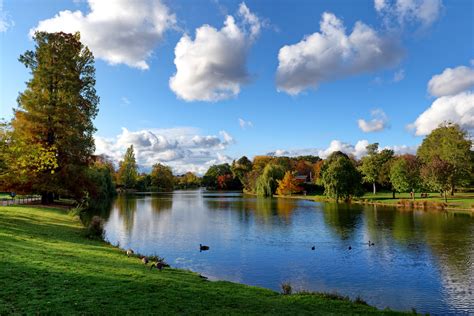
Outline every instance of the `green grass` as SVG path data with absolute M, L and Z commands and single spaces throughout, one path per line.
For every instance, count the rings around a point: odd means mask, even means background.
M 388 311 L 379 311 L 373 307 L 344 300 L 332 299 L 320 294 L 310 294 L 282 295 L 270 290 L 222 281 L 212 282 L 205 280 L 195 273 L 176 269 L 166 269 L 161 272 L 156 270 L 150 271 L 136 258 L 129 258 L 119 249 L 98 240 L 90 240 L 84 237 L 84 229 L 77 219 L 68 214 L 62 209 L 45 208 L 28 206 L 0 207 L 0 315 L 11 314 L 193 314 L 342 314 L 396 313 Z
M 373 193 L 365 193 L 362 197 L 354 198 L 354 201 L 393 205 L 397 204 L 401 200 L 411 200 L 410 193 L 396 193 L 396 198 L 392 199 L 392 192 L 378 192 L 374 195 Z M 449 209 L 455 209 L 474 210 L 474 193 L 467 193 L 461 192 L 456 194 L 453 196 L 448 196 L 448 200 L 447 204 Z M 415 198 L 416 202 L 424 201 L 444 203 L 444 198 L 438 193 L 433 193 L 429 193 L 429 198 L 421 198 L 420 193 L 416 193 Z M 322 202 L 326 201 L 331 202 L 333 200 L 323 195 L 309 195 L 305 196 L 299 195 L 294 195 L 293 198 L 298 198 L 309 199 Z

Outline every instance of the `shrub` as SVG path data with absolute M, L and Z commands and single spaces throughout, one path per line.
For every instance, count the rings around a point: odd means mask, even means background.
M 282 294 L 285 295 L 291 295 L 292 293 L 292 287 L 290 283 L 289 282 L 285 282 L 281 284 Z
M 98 216 L 93 216 L 93 217 L 88 226 L 87 231 L 87 237 L 88 237 L 92 239 L 103 239 L 104 237 L 104 231 L 103 224 L 104 222 L 102 218 Z
M 364 305 L 368 305 L 366 301 L 364 300 L 359 296 L 358 295 L 354 301 L 354 303 Z

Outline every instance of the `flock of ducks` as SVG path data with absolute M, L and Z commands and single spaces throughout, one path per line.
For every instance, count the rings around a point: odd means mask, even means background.
M 153 262 L 152 262 L 150 266 L 150 270 L 155 269 L 153 268 L 160 270 L 158 271 L 162 271 L 165 267 L 169 267 L 170 266 L 161 260 L 157 260 Z M 148 265 L 150 262 L 149 258 L 145 256 L 141 256 L 141 260 L 144 265 Z M 200 252 L 209 250 L 211 248 L 208 246 L 200 244 L 199 247 Z M 133 250 L 132 249 L 128 249 L 127 251 L 126 249 L 126 254 L 129 258 L 135 254 Z
M 169 267 L 169 265 L 168 265 L 162 261 L 158 260 L 153 262 L 152 262 L 150 266 L 150 270 L 154 268 L 159 269 L 157 270 L 162 271 L 164 267 Z M 205 245 L 199 244 L 199 248 L 200 252 L 205 251 L 209 251 L 210 247 Z M 150 261 L 147 256 L 143 256 L 142 258 L 141 256 L 141 260 L 144 265 L 148 265 Z M 134 251 L 132 249 L 128 249 L 125 254 L 129 257 L 134 255 Z M 375 243 L 369 240 L 367 244 L 368 244 L 369 247 L 374 246 L 375 246 Z M 314 251 L 317 248 L 313 245 L 310 249 Z M 351 245 L 350 247 L 349 245 L 348 250 L 352 250 L 352 249 Z

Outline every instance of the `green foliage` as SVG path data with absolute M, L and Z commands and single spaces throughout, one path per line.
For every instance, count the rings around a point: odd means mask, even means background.
M 218 178 L 219 176 L 232 175 L 232 173 L 230 165 L 226 163 L 222 164 L 216 165 L 214 165 L 210 167 L 204 176 L 202 180 L 202 184 L 207 187 L 209 188 L 216 189 L 219 187 Z
M 118 184 L 122 186 L 126 189 L 130 189 L 135 188 L 136 183 L 138 178 L 138 167 L 136 161 L 133 146 L 132 144 L 127 150 L 122 161 L 120 162 L 117 176 L 118 178 Z
M 35 50 L 26 52 L 18 59 L 30 70 L 32 77 L 26 84 L 26 89 L 18 96 L 18 108 L 15 112 L 12 122 L 12 131 L 7 160 L 11 183 L 21 190 L 42 193 L 45 202 L 49 202 L 51 196 L 59 194 L 68 194 L 80 200 L 88 190 L 77 190 L 75 182 L 86 182 L 88 162 L 95 149 L 93 135 L 95 131 L 93 120 L 97 116 L 99 99 L 96 93 L 94 59 L 89 49 L 81 44 L 79 34 L 53 33 L 37 32 L 34 37 Z M 64 172 L 73 169 L 75 174 Z
M 191 172 L 187 172 L 186 174 L 179 176 L 175 177 L 175 182 L 177 187 L 183 189 L 192 188 L 196 188 L 201 186 L 201 179 L 193 173 Z
M 171 168 L 162 164 L 158 163 L 153 166 L 151 174 L 151 183 L 155 190 L 162 191 L 172 191 L 174 187 L 174 177 Z
M 274 164 L 269 164 L 265 166 L 262 174 L 258 178 L 256 184 L 256 195 L 263 197 L 271 197 L 275 193 L 278 186 L 278 180 L 281 180 L 284 176 L 286 171 L 284 167 L 280 165 Z
M 392 184 L 394 190 L 398 192 L 415 192 L 419 189 L 421 185 L 420 172 L 420 165 L 416 157 L 412 155 L 405 155 L 399 157 L 395 159 L 391 165 L 390 172 L 390 180 Z
M 245 156 L 244 156 L 235 161 L 233 161 L 231 168 L 233 175 L 241 181 L 243 184 L 245 180 L 244 180 L 246 173 L 250 172 L 252 169 L 252 162 Z
M 455 186 L 464 185 L 468 184 L 470 180 L 473 176 L 474 168 L 472 157 L 472 143 L 466 131 L 462 130 L 458 125 L 447 123 L 433 130 L 423 141 L 416 154 L 425 166 L 424 179 L 427 184 L 431 187 L 436 187 L 441 190 L 444 190 L 446 181 L 450 182 L 450 188 L 453 194 Z M 442 168 L 434 176 L 430 171 L 435 172 L 435 167 Z
M 364 182 L 373 184 L 373 189 L 375 195 L 376 192 L 376 182 L 386 179 L 386 173 L 389 169 L 384 167 L 393 157 L 394 152 L 391 150 L 385 149 L 378 153 L 378 143 L 374 143 L 367 146 L 367 155 L 361 159 L 361 163 L 358 170 L 362 173 Z
M 341 152 L 334 152 L 328 157 L 323 166 L 321 172 L 321 179 L 325 189 L 325 194 L 336 199 L 337 202 L 340 198 L 349 199 L 353 196 L 357 196 L 362 195 L 361 182 L 361 176 L 351 159 L 345 154 Z

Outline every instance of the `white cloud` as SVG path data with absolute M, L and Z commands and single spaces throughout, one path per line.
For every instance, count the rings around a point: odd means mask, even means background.
M 0 0 L 0 33 L 5 32 L 10 28 L 14 26 L 14 22 L 13 21 L 10 17 L 8 13 L 8 12 L 3 9 L 3 0 Z
M 169 79 L 169 85 L 172 91 L 180 98 L 186 101 L 217 101 L 231 98 L 238 95 L 242 84 L 249 82 L 249 75 L 246 68 L 247 58 L 250 47 L 259 33 L 262 25 L 257 16 L 250 12 L 245 3 L 241 3 L 237 15 L 238 21 L 232 16 L 227 16 L 223 27 L 219 30 L 207 24 L 196 29 L 194 41 L 188 34 L 183 35 L 175 48 L 175 56 L 176 74 Z
M 90 48 L 96 58 L 102 59 L 111 64 L 122 64 L 141 69 L 148 69 L 149 65 L 146 60 L 150 57 L 154 48 L 161 40 L 166 30 L 175 27 L 176 18 L 160 0 L 111 0 L 107 1 L 99 0 L 87 0 L 91 11 L 85 14 L 79 10 L 73 12 L 68 10 L 62 11 L 52 18 L 40 21 L 36 27 L 30 30 L 30 37 L 37 31 L 56 32 L 61 31 L 72 33 L 80 31 L 82 42 Z
M 436 75 L 432 77 L 428 84 L 428 90 L 431 95 L 438 97 L 457 94 L 470 88 L 474 86 L 474 68 L 470 67 L 463 66 L 459 66 L 455 68 L 447 68 L 440 74 Z
M 394 73 L 393 80 L 391 81 L 395 82 L 399 82 L 405 78 L 405 70 L 403 69 L 401 69 L 397 71 Z
M 358 121 L 358 125 L 361 130 L 366 133 L 371 132 L 375 132 L 384 130 L 387 127 L 388 119 L 386 115 L 383 110 L 379 109 L 376 109 L 371 112 L 372 120 L 368 121 L 364 119 L 359 119 Z
M 359 21 L 355 25 L 351 33 L 347 33 L 342 21 L 333 14 L 325 12 L 320 22 L 320 31 L 307 36 L 301 41 L 292 45 L 287 45 L 281 48 L 278 55 L 279 62 L 276 81 L 278 90 L 295 95 L 308 88 L 315 88 L 321 83 L 362 73 L 372 72 L 376 70 L 396 65 L 402 58 L 403 52 L 397 40 L 381 34 L 367 25 Z
M 239 124 L 242 129 L 246 129 L 248 126 L 249 128 L 253 127 L 253 123 L 251 121 L 247 121 L 241 118 L 238 119 Z
M 444 96 L 435 100 L 430 107 L 417 118 L 415 122 L 409 125 L 409 128 L 414 129 L 416 135 L 427 135 L 434 129 L 444 122 L 450 122 L 459 124 L 461 127 L 469 130 L 474 128 L 474 95 L 472 92 L 466 91 L 453 96 Z
M 305 155 L 316 155 L 324 159 L 328 157 L 331 154 L 336 151 L 340 151 L 355 157 L 359 159 L 368 154 L 366 148 L 369 144 L 369 140 L 359 140 L 355 145 L 345 142 L 338 140 L 333 140 L 330 144 L 326 149 L 309 148 L 305 149 L 288 150 L 280 149 L 274 151 L 266 154 L 274 156 L 287 156 L 291 157 Z M 396 155 L 409 153 L 412 154 L 416 153 L 418 145 L 413 146 L 401 145 L 395 145 L 391 146 L 380 147 L 379 151 L 383 149 L 393 149 Z
M 384 17 L 384 20 L 387 25 L 392 25 L 395 23 L 401 26 L 407 24 L 419 24 L 422 28 L 426 28 L 433 24 L 439 17 L 443 6 L 441 0 L 374 0 L 374 6 L 376 11 Z
M 202 174 L 212 165 L 216 163 L 230 162 L 233 160 L 223 153 L 227 147 L 235 142 L 234 138 L 225 131 L 218 132 L 220 136 L 212 135 L 201 135 L 198 129 L 187 127 L 182 128 L 158 129 L 147 129 L 136 131 L 130 131 L 126 128 L 122 128 L 122 132 L 114 138 L 95 137 L 96 150 L 96 154 L 104 154 L 110 157 L 116 162 L 121 160 L 127 148 L 133 144 L 134 146 L 137 162 L 141 168 L 146 170 L 150 169 L 152 165 L 159 162 L 164 163 L 172 167 L 173 171 L 178 174 L 190 171 Z

